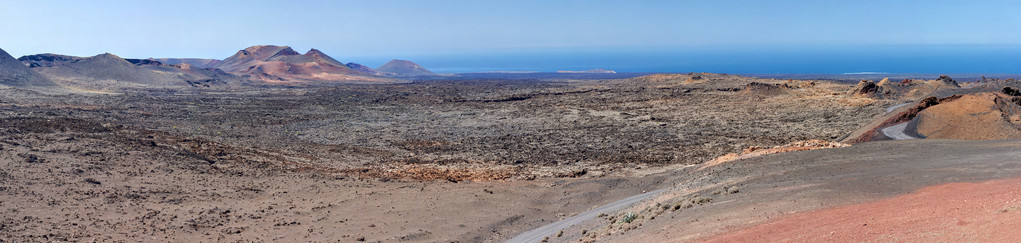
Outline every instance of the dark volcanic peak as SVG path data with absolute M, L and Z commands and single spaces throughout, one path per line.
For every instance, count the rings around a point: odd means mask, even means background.
M 225 59 L 214 67 L 216 67 L 229 72 L 236 72 L 245 70 L 261 61 L 268 61 L 272 58 L 277 57 L 281 57 L 301 54 L 286 46 L 262 45 L 257 45 L 241 50 L 232 56 Z
M 376 75 L 380 75 L 382 74 L 378 71 L 372 68 L 357 63 L 352 62 L 350 63 L 345 64 L 345 65 L 353 70 L 369 74 Z
M 124 59 L 130 63 L 137 65 L 156 66 L 161 66 L 165 64 L 157 60 L 151 59 Z
M 304 56 L 309 57 L 311 61 L 324 64 L 328 64 L 341 67 L 345 66 L 343 63 L 331 57 L 324 53 L 319 50 L 313 48 L 304 54 Z
M 389 62 L 377 68 L 376 70 L 381 72 L 392 73 L 403 76 L 412 76 L 433 75 L 434 73 L 415 63 L 407 60 L 402 60 L 394 59 Z
M 289 47 L 285 46 L 284 47 L 268 58 L 262 60 L 271 60 L 275 58 L 281 57 L 294 56 L 298 56 L 302 54 L 298 52 Z
M 341 69 L 348 69 L 343 63 L 316 49 L 312 49 L 304 54 L 299 53 L 287 46 L 260 45 L 247 48 L 215 65 L 215 67 L 222 69 L 229 72 L 243 72 L 251 70 L 254 67 L 262 65 L 268 62 L 281 62 L 289 64 L 301 64 L 313 62 L 321 64 L 331 65 Z
M 58 85 L 49 79 L 29 68 L 24 64 L 8 54 L 5 50 L 0 49 L 0 85 L 16 87 L 29 87 L 36 86 L 57 87 Z
M 56 54 L 48 53 L 40 54 L 23 56 L 17 59 L 17 60 L 30 67 L 50 67 L 58 65 L 63 65 L 76 62 L 85 58 L 81 57 Z

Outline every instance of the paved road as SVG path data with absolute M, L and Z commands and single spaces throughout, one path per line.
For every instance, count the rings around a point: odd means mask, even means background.
M 904 131 L 909 123 L 902 123 L 888 127 L 882 129 L 883 134 L 892 139 L 897 140 L 901 140 L 918 139 L 918 138 L 905 134 Z
M 510 243 L 527 243 L 538 242 L 547 236 L 551 236 L 558 232 L 571 226 L 596 217 L 602 213 L 610 213 L 622 209 L 640 201 L 662 192 L 667 188 L 657 190 L 648 192 L 630 197 L 590 210 L 569 218 L 523 233 L 507 241 Z
M 892 106 L 887 108 L 886 111 L 888 113 L 893 111 L 897 109 L 898 108 L 911 104 L 910 102 L 908 103 L 904 103 Z

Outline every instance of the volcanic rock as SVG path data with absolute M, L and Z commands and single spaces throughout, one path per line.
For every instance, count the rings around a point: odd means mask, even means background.
M 40 54 L 23 56 L 17 59 L 26 65 L 33 68 L 40 67 L 50 67 L 54 66 L 63 65 L 76 62 L 86 58 L 73 56 L 55 54 L 49 53 L 45 54 Z
M 773 84 L 757 82 L 750 82 L 742 89 L 741 93 L 749 95 L 768 95 L 766 96 L 780 95 L 786 93 L 789 88 L 785 85 L 781 84 Z
M 347 63 L 346 66 L 354 70 L 365 73 L 375 75 L 382 75 L 382 73 L 372 68 L 357 63 L 351 62 L 352 63 Z
M 960 86 L 956 81 L 945 75 L 941 75 L 936 81 L 938 81 L 946 85 L 956 87 L 960 87 Z
M 1007 86 L 1009 87 L 1004 87 L 1001 92 L 1007 95 L 1012 96 L 1021 96 L 1021 91 L 1018 90 L 1018 89 L 1011 87 Z

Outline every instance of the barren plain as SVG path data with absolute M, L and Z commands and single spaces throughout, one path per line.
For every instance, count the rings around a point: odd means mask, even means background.
M 499 241 L 519 232 L 619 199 L 673 183 L 670 172 L 752 146 L 773 146 L 805 139 L 835 139 L 862 125 L 892 102 L 846 97 L 847 83 L 763 80 L 720 74 L 687 74 L 604 81 L 424 81 L 411 84 L 354 85 L 320 88 L 286 88 L 239 90 L 128 90 L 120 94 L 73 94 L 54 96 L 12 89 L 5 90 L 0 105 L 2 121 L 3 197 L 3 238 L 29 240 L 138 240 L 151 238 L 173 240 L 350 240 Z

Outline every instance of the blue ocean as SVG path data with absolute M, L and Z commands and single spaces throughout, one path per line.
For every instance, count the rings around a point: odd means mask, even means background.
M 505 71 L 525 71 L 552 72 L 565 70 L 578 71 L 593 69 L 606 69 L 618 72 L 655 72 L 670 73 L 707 72 L 741 74 L 754 73 L 809 73 L 832 74 L 865 73 L 1000 73 L 1021 74 L 1021 45 L 884 45 L 880 46 L 805 46 L 725 47 L 657 48 L 635 49 L 624 48 L 562 49 L 551 48 L 540 50 L 503 51 L 490 53 L 417 55 L 406 57 L 435 72 L 446 73 L 459 73 Z M 375 58 L 364 61 L 371 66 L 379 65 L 390 59 L 384 58 Z

